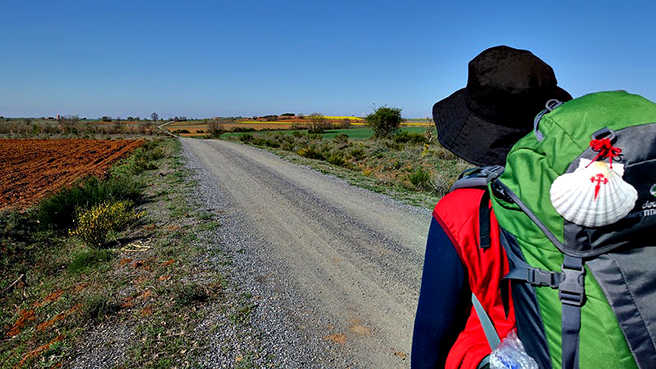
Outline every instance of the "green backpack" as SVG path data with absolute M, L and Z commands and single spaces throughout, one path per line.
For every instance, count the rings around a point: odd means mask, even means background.
M 656 104 L 639 96 L 620 91 L 590 94 L 564 103 L 552 101 L 536 119 L 534 132 L 521 139 L 510 151 L 503 174 L 489 185 L 493 208 L 501 230 L 501 241 L 506 250 L 511 270 L 507 277 L 510 291 L 501 291 L 505 299 L 512 296 L 516 317 L 518 335 L 528 352 L 542 368 L 656 368 L 656 239 L 652 239 L 656 232 Z

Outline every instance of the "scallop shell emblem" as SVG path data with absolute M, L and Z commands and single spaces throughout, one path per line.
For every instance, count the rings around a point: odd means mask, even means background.
M 561 175 L 553 182 L 550 192 L 551 201 L 557 212 L 570 222 L 587 227 L 598 227 L 608 225 L 616 222 L 623 218 L 634 208 L 638 195 L 636 190 L 633 186 L 622 179 L 625 167 L 621 164 L 615 164 L 612 169 L 604 162 L 581 159 L 579 166 L 574 172 Z

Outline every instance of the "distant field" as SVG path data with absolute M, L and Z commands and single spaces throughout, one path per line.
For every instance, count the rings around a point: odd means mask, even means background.
M 265 130 L 291 130 L 295 128 L 302 129 L 306 128 L 307 120 L 287 119 L 278 121 L 253 121 L 253 120 L 222 123 L 223 130 L 230 131 L 237 129 L 253 129 L 258 131 Z M 360 118 L 350 117 L 331 116 L 327 118 L 332 122 L 334 126 L 338 126 L 344 119 L 348 119 L 351 125 L 358 128 L 329 130 L 326 134 L 328 138 L 332 134 L 346 133 L 353 138 L 367 138 L 371 136 L 371 129 L 367 128 L 361 128 L 367 124 Z M 184 121 L 182 122 L 175 122 L 165 126 L 169 131 L 174 132 L 186 137 L 200 137 L 208 135 L 209 127 L 209 123 L 202 121 Z M 422 132 L 427 127 L 431 127 L 433 123 L 427 123 L 425 119 L 420 120 L 408 120 L 402 124 L 402 128 L 416 128 L 418 132 Z M 226 136 L 234 135 L 229 132 Z M 363 135 L 368 135 L 365 137 L 359 137 Z
M 290 129 L 293 123 L 287 122 L 282 123 L 276 122 L 232 122 L 230 123 L 223 123 L 222 126 L 224 130 L 230 131 L 236 128 L 263 130 L 281 130 Z M 181 130 L 185 130 L 189 133 L 184 133 L 176 132 L 184 137 L 209 135 L 209 123 L 200 121 L 198 122 L 177 122 L 167 125 L 166 128 L 171 132 L 175 132 Z
M 70 136 L 87 135 L 91 136 L 98 135 L 128 134 L 133 135 L 157 135 L 161 133 L 157 128 L 158 122 L 148 121 L 143 120 L 137 121 L 133 120 L 109 121 L 91 120 L 72 118 L 53 119 L 33 118 L 0 118 L 0 135 L 4 138 L 14 138 L 60 136 L 65 135 Z

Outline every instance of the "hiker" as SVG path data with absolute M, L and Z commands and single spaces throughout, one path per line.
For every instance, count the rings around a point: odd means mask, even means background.
M 463 188 L 452 191 L 436 204 L 428 235 L 420 294 L 414 326 L 411 363 L 413 368 L 485 368 L 491 349 L 472 301 L 472 292 L 484 307 L 502 341 L 516 326 L 512 302 L 506 318 L 500 291 L 501 280 L 508 272 L 509 268 L 504 249 L 500 245 L 497 221 L 491 209 L 483 213 L 488 220 L 489 231 L 479 233 L 479 205 L 484 204 L 484 209 L 489 209 L 489 199 L 481 188 Z M 530 52 L 505 46 L 496 46 L 483 51 L 469 63 L 467 86 L 435 104 L 433 108 L 433 116 L 441 145 L 466 161 L 476 166 L 504 165 L 509 150 L 518 140 L 533 130 L 534 119 L 551 98 L 563 102 L 571 99 L 571 95 L 558 86 L 552 68 Z

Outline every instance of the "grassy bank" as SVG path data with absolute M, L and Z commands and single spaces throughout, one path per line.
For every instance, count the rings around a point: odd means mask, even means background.
M 446 194 L 460 173 L 470 165 L 443 148 L 437 141 L 435 130 L 422 127 L 407 127 L 394 136 L 384 139 L 371 139 L 371 130 L 367 128 L 332 131 L 321 135 L 298 131 L 287 133 L 276 132 L 254 133 L 243 133 L 237 136 L 225 135 L 226 139 L 266 148 L 282 156 L 347 180 L 356 185 L 387 194 L 409 203 L 430 208 L 441 197 Z
M 347 135 L 352 140 L 367 140 L 371 138 L 373 134 L 373 130 L 368 127 L 357 127 L 359 128 L 337 129 L 332 129 L 326 130 L 319 135 L 325 139 L 331 139 L 341 135 Z M 263 131 L 258 133 L 257 131 L 245 132 L 229 132 L 221 135 L 222 138 L 235 138 L 243 135 L 254 134 L 296 134 L 293 132 L 304 133 L 308 130 L 284 130 L 286 131 L 269 132 Z M 426 127 L 409 126 L 400 127 L 402 132 L 407 132 L 411 133 L 422 134 L 426 131 Z
M 209 311 L 220 311 L 227 317 L 235 317 L 226 324 L 248 325 L 253 303 L 249 298 L 241 296 L 235 286 L 231 286 L 227 272 L 202 260 L 210 256 L 220 264 L 229 265 L 230 260 L 217 249 L 209 250 L 199 237 L 219 226 L 210 213 L 197 210 L 194 183 L 189 181 L 180 156 L 180 144 L 176 139 L 151 141 L 112 169 L 107 179 L 87 179 L 48 198 L 35 207 L 22 212 L 7 212 L 0 214 L 0 368 L 68 367 L 78 360 L 84 360 L 96 367 L 193 367 L 207 344 L 208 332 L 199 332 L 197 328 Z

